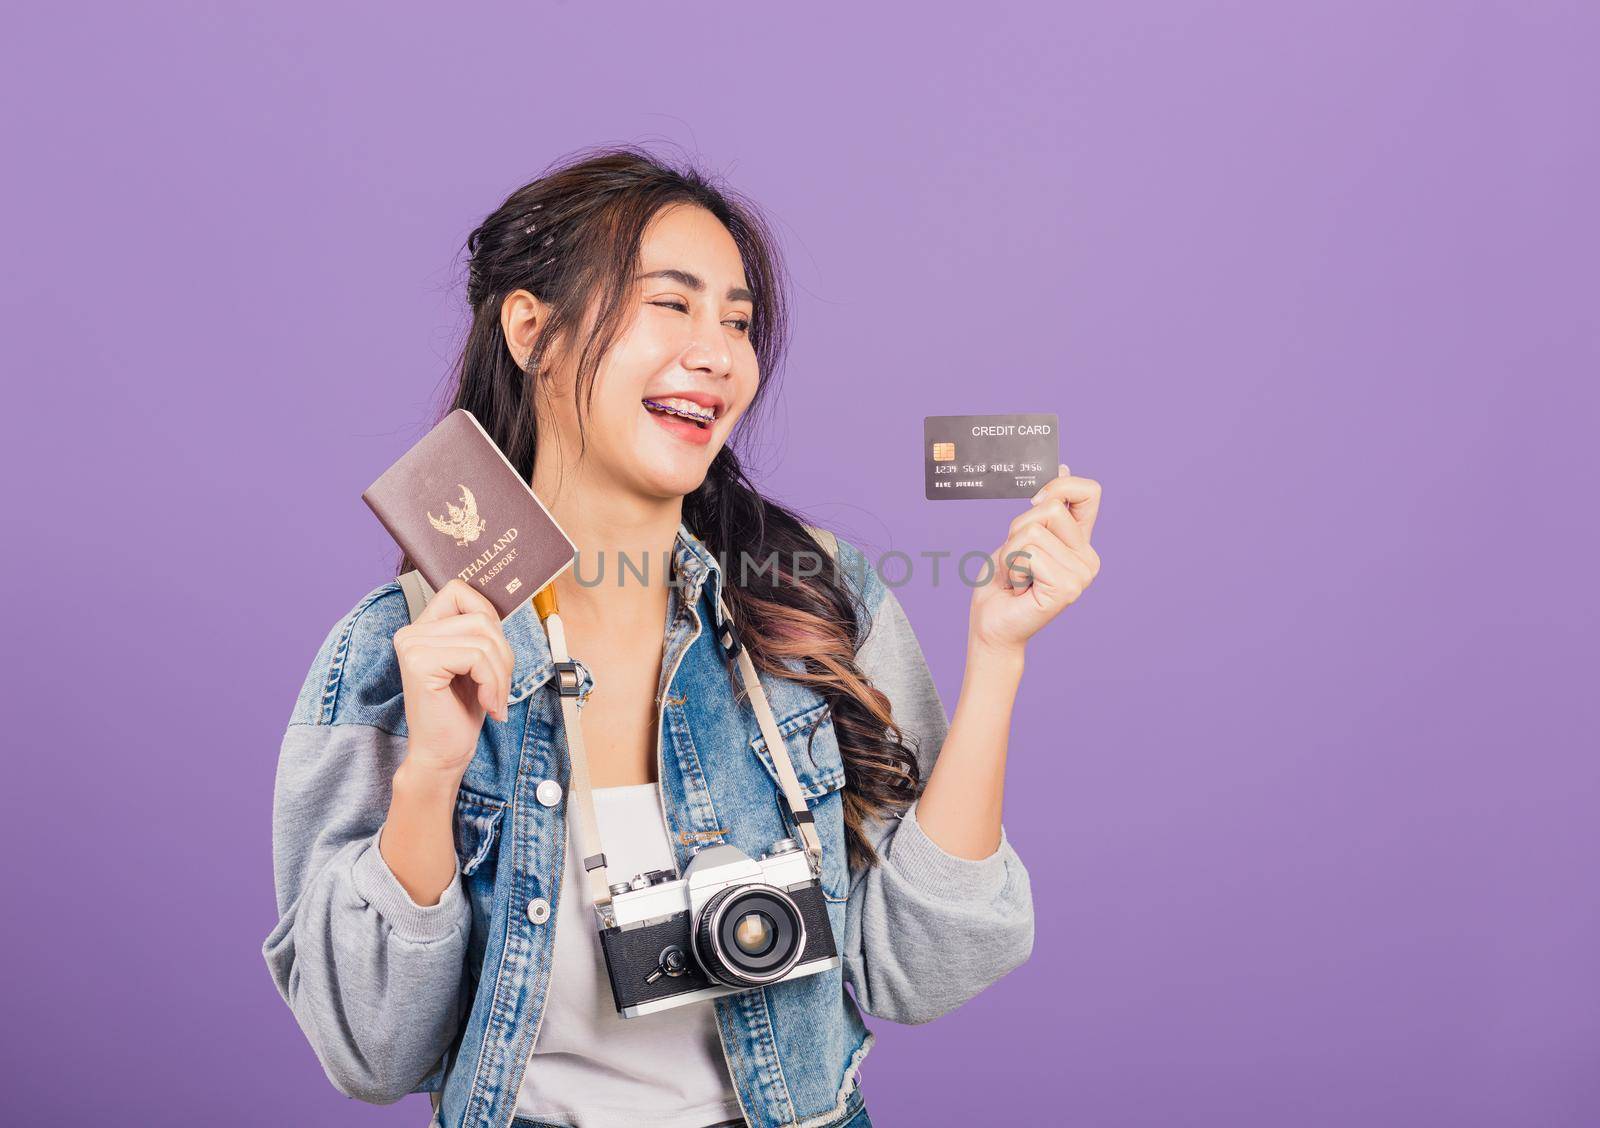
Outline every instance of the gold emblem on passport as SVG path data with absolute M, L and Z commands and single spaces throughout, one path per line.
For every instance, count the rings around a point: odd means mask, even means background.
M 951 442 L 934 442 L 932 446 L 932 458 L 934 462 L 955 461 L 955 444 Z
M 430 511 L 426 514 L 432 526 L 441 533 L 454 537 L 457 546 L 464 546 L 476 540 L 486 527 L 487 522 L 479 517 L 474 496 L 464 484 L 460 484 L 462 506 L 447 501 L 448 520 L 437 518 Z

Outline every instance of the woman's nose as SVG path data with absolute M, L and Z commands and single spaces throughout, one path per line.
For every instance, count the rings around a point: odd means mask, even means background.
M 708 325 L 697 321 L 692 331 L 693 336 L 682 358 L 684 368 L 703 371 L 715 376 L 726 376 L 733 365 L 733 357 L 721 325 L 715 321 Z

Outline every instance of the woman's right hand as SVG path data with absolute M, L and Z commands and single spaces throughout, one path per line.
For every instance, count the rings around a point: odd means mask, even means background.
M 475 752 L 486 713 L 506 722 L 514 659 L 498 613 L 491 601 L 458 577 L 451 580 L 435 594 L 415 621 L 396 631 L 393 642 L 399 660 L 408 730 L 407 762 L 445 774 L 463 775 Z

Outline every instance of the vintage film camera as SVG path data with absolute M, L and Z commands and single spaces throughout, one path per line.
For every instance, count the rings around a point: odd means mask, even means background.
M 689 1003 L 806 976 L 841 966 L 820 885 L 800 844 L 785 837 L 755 860 L 732 845 L 713 845 L 698 850 L 680 879 L 665 869 L 639 874 L 629 882 L 611 884 L 611 919 L 599 933 L 615 1003 L 622 1017 L 632 1018 Z

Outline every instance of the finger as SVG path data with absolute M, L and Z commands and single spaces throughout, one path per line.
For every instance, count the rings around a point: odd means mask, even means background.
M 1032 502 L 1036 505 L 1049 498 L 1058 498 L 1066 502 L 1074 519 L 1083 527 L 1086 537 L 1091 537 L 1098 515 L 1101 499 L 1101 484 L 1093 479 L 1066 474 L 1067 466 L 1062 464 L 1062 475 L 1048 483 L 1033 496 Z
M 1091 581 L 1084 564 L 1074 557 L 1065 563 L 1043 556 L 1036 572 L 1036 585 L 1042 593 L 1058 593 L 1067 604 L 1077 601 Z
M 498 617 L 498 612 L 487 598 L 458 577 L 452 579 L 436 592 L 417 619 L 418 623 L 436 620 L 469 612 L 483 612 Z
M 433 687 L 452 685 L 457 677 L 468 677 L 474 682 L 474 694 L 486 710 L 494 711 L 494 697 L 501 680 L 489 648 L 478 639 L 455 640 L 421 640 L 413 659 L 425 668 L 424 677 L 433 681 Z
M 1064 567 L 1069 567 L 1078 557 L 1076 549 L 1066 543 L 1050 528 L 1041 524 L 1031 525 L 1023 541 L 1030 549 L 1048 556 Z M 1063 518 L 1071 526 L 1070 519 Z
M 1060 498 L 1048 498 L 1036 503 L 1012 521 L 1010 533 L 1014 536 L 1029 528 L 1038 527 L 1048 528 L 1061 542 L 1076 549 L 1086 547 L 1088 543 L 1087 534 L 1072 514 L 1068 502 Z
M 456 677 L 469 677 L 475 684 L 475 695 L 485 710 L 500 717 L 501 705 L 494 700 L 503 681 L 488 643 L 479 639 L 443 640 L 421 638 L 409 644 L 406 659 L 425 667 L 424 676 L 435 675 L 439 684 L 437 688 L 449 687 Z
M 1053 478 L 1045 483 L 1029 500 L 1033 503 L 1037 503 L 1044 498 L 1053 496 L 1059 491 L 1061 482 L 1066 478 L 1070 477 L 1070 470 L 1067 464 L 1063 463 L 1058 465 L 1058 474 Z
M 1046 543 L 1030 543 L 1027 548 L 1031 555 L 1029 565 L 1029 578 L 1017 584 L 1018 594 L 1034 589 L 1041 593 L 1060 593 L 1067 603 L 1074 602 L 1094 579 L 1086 563 L 1071 551 L 1063 551 L 1060 556 L 1052 552 Z
M 502 671 L 508 699 L 515 663 L 514 653 L 505 633 L 504 624 L 491 604 L 489 612 L 478 611 L 468 612 L 429 622 L 419 621 L 408 628 L 419 636 L 437 639 L 478 639 L 488 642 Z
M 1037 575 L 1042 565 L 1053 565 L 1052 572 L 1055 568 L 1071 569 L 1077 558 L 1073 551 L 1042 525 L 1035 524 L 1030 526 L 1009 541 L 1001 556 L 1003 560 L 1015 552 L 1026 552 L 1028 556 L 1018 556 L 1009 575 L 1010 586 L 1017 590 L 1024 590 L 1030 583 L 1029 575 Z
M 1032 581 L 1032 577 L 1036 563 L 1044 554 L 1038 546 L 1025 542 L 1009 542 L 996 554 L 1001 586 L 1010 592 L 1019 592 L 1026 589 Z
M 517 664 L 517 657 L 510 647 L 510 640 L 506 636 L 506 624 L 499 616 L 499 611 L 485 598 L 489 610 L 471 611 L 426 625 L 427 632 L 441 637 L 462 627 L 473 637 L 482 638 L 492 646 L 506 666 L 506 696 L 510 696 L 510 675 Z

